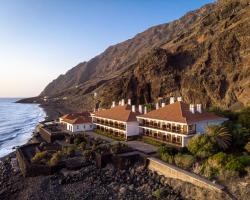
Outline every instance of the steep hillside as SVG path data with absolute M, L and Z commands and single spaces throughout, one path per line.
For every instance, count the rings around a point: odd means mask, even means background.
M 237 104 L 250 105 L 250 0 L 222 0 L 214 4 L 207 5 L 193 12 L 188 13 L 180 19 L 173 22 L 153 27 L 137 35 L 131 39 L 116 45 L 110 47 L 101 54 L 87 62 L 80 64 L 65 74 L 60 76 L 46 87 L 41 96 L 49 96 L 55 104 L 60 104 L 75 110 L 78 109 L 89 109 L 93 104 L 93 91 L 98 92 L 98 101 L 105 106 L 110 104 L 112 99 L 128 98 L 129 97 L 133 99 L 135 103 L 144 103 L 156 101 L 158 97 L 168 97 L 171 95 L 182 95 L 187 102 L 198 102 L 208 105 L 212 104 L 227 107 Z

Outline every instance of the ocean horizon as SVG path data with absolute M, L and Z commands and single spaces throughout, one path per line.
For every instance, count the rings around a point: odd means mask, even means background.
M 0 158 L 7 155 L 12 152 L 15 151 L 14 147 L 20 146 L 26 143 L 30 139 L 35 128 L 38 122 L 45 120 L 46 115 L 43 109 L 37 104 L 24 104 L 14 103 L 21 98 L 13 98 L 1 97 L 0 100 Z

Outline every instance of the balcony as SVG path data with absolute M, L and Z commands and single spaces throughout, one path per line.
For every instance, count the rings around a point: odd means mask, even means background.
M 188 135 L 186 134 L 194 134 L 197 132 L 193 131 L 191 133 L 191 131 L 189 132 L 185 130 L 182 130 L 181 127 L 176 127 L 178 126 L 173 127 L 165 125 L 161 125 L 156 123 L 147 123 L 143 122 L 145 123 L 140 123 L 139 126 L 141 126 L 151 128 L 157 129 L 161 131 L 165 131 L 175 133 Z
M 95 123 L 106 126 L 122 130 L 126 130 L 126 125 L 124 124 L 119 123 L 115 122 L 110 122 L 102 120 L 101 120 L 95 119 L 97 120 L 93 120 L 93 123 Z
M 108 137 L 113 136 L 117 138 L 115 139 L 119 138 L 123 140 L 127 139 L 126 138 L 126 134 L 122 131 L 116 130 L 112 130 L 114 129 L 104 127 L 99 125 L 97 125 L 96 130 L 98 134 L 100 134 L 104 135 Z

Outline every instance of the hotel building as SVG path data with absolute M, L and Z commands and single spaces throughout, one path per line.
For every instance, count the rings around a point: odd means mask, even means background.
M 137 110 L 135 106 L 131 105 L 131 101 L 132 100 L 128 99 L 128 103 L 126 105 L 124 100 L 118 103 L 120 104 L 116 106 L 114 101 L 110 109 L 99 109 L 98 111 L 94 112 L 91 114 L 92 118 L 92 121 L 95 126 L 96 129 L 99 130 L 113 134 L 115 136 L 121 137 L 122 139 L 127 140 L 129 137 L 134 136 L 139 134 L 139 124 L 136 117 L 137 116 L 142 113 L 142 107 L 141 107 Z
M 193 105 L 195 104 L 187 104 L 183 102 L 179 96 L 178 101 L 174 102 L 174 98 L 172 97 L 169 105 L 165 105 L 165 103 L 162 103 L 162 107 L 160 109 L 158 104 L 156 106 L 156 110 L 154 110 L 145 114 L 137 116 L 139 123 L 139 128 L 140 134 L 151 137 L 162 142 L 175 146 L 180 147 L 185 147 L 190 139 L 195 135 L 199 133 L 204 133 L 207 126 L 210 125 L 216 125 L 221 124 L 228 119 L 217 116 L 217 115 L 207 112 L 201 108 L 201 104 Z

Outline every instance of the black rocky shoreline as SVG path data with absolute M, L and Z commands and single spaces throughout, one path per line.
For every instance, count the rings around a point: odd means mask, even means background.
M 102 169 L 98 169 L 93 162 L 78 170 L 70 171 L 66 170 L 62 170 L 56 174 L 48 176 L 28 177 L 24 178 L 19 171 L 14 169 L 10 156 L 1 161 L 0 164 L 0 194 L 1 200 L 10 200 L 18 199 L 22 200 L 27 199 L 37 200 L 44 199 L 89 199 L 93 200 L 116 199 L 122 200 L 129 199 L 158 199 L 152 195 L 155 191 L 160 190 L 162 191 L 162 199 L 180 200 L 185 198 L 181 196 L 180 192 L 174 190 L 166 183 L 166 179 L 164 177 L 157 174 L 146 169 L 142 163 L 138 163 L 125 170 L 121 170 L 114 168 L 111 164 Z

